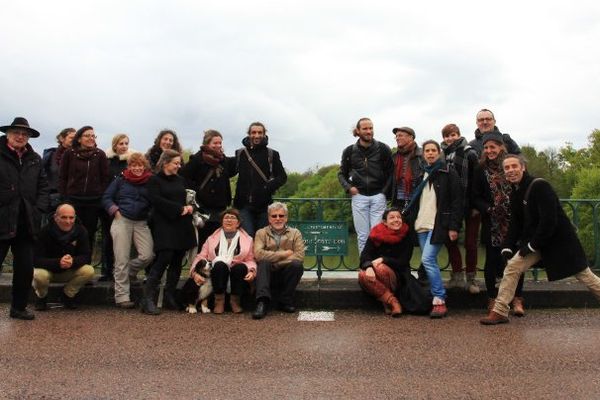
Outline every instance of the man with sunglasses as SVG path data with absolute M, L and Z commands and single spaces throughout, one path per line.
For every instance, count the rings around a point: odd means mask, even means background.
M 0 131 L 5 132 L 5 136 L 0 137 L 0 265 L 3 261 L 10 247 L 13 257 L 12 299 L 9 317 L 24 320 L 34 320 L 34 314 L 27 310 L 27 302 L 31 286 L 33 271 L 33 242 L 40 228 L 42 215 L 46 211 L 49 202 L 46 176 L 43 169 L 41 157 L 36 153 L 28 142 L 29 138 L 39 137 L 40 133 L 31 127 L 25 118 L 16 117 L 11 125 L 1 126 Z
M 507 151 L 507 154 L 520 154 L 521 152 L 520 148 L 516 142 L 506 133 L 502 134 L 496 125 L 495 116 L 491 110 L 483 108 L 476 115 L 476 120 L 477 128 L 475 131 L 475 138 L 468 144 L 477 151 L 478 155 L 481 156 L 483 149 L 483 138 L 484 134 L 494 132 L 502 135 L 503 141 Z
M 297 286 L 303 274 L 303 262 L 305 250 L 305 245 L 299 230 L 287 226 L 288 216 L 287 206 L 280 202 L 273 202 L 267 209 L 269 225 L 257 231 L 254 241 L 254 253 L 257 264 L 256 287 L 256 297 L 257 303 L 256 308 L 252 315 L 253 319 L 262 319 L 267 315 L 272 297 L 271 293 L 274 288 L 279 292 L 278 309 L 287 313 L 295 313 L 294 300 L 294 294 Z

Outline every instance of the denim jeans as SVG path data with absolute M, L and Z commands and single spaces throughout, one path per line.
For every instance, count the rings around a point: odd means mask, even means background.
M 265 209 L 260 211 L 254 210 L 248 207 L 246 207 L 239 210 L 241 219 L 241 228 L 245 230 L 251 237 L 255 237 L 255 232 L 260 229 L 267 226 L 268 224 L 267 208 L 265 206 Z
M 380 193 L 372 196 L 366 196 L 359 194 L 353 195 L 351 199 L 354 226 L 357 234 L 358 249 L 360 255 L 361 254 L 372 228 L 376 225 L 381 222 L 386 206 L 386 199 L 384 194 Z
M 430 285 L 430 289 L 433 296 L 444 300 L 446 296 L 445 288 L 444 287 L 441 276 L 440 268 L 438 264 L 437 257 L 443 244 L 431 244 L 432 231 L 427 231 L 425 232 L 417 232 L 417 234 L 422 253 L 421 261 L 425 269 Z

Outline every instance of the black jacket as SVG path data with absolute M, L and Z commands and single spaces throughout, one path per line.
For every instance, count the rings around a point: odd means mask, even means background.
M 256 146 L 251 146 L 249 137 L 245 137 L 242 142 L 252 158 L 261 170 L 268 180 L 267 182 L 261 177 L 250 163 L 243 149 L 236 151 L 238 158 L 236 161 L 237 166 L 238 178 L 234 203 L 235 207 L 239 209 L 249 207 L 258 210 L 266 210 L 267 206 L 272 202 L 272 195 L 276 192 L 278 188 L 285 184 L 287 180 L 287 175 L 284 169 L 278 152 L 271 149 L 271 154 L 272 162 L 269 163 L 268 137 L 265 137 L 262 143 Z
M 525 193 L 534 178 L 526 173 L 523 178 L 513 191 L 511 197 L 511 218 L 508 236 L 503 247 L 511 248 L 515 253 L 520 247 L 529 243 L 532 248 L 541 253 L 541 264 L 547 271 L 548 280 L 552 281 L 562 279 L 574 275 L 588 267 L 588 263 L 583 249 L 571 221 L 566 215 L 553 188 L 547 181 L 538 181 L 533 184 L 526 206 L 523 204 Z
M 338 173 L 338 180 L 347 193 L 351 187 L 356 187 L 361 195 L 370 196 L 382 193 L 389 197 L 393 173 L 393 162 L 390 148 L 384 143 L 374 140 L 372 144 L 366 148 L 360 145 L 359 141 L 345 148 L 342 154 L 340 169 Z
M 5 240 L 13 238 L 17 235 L 17 230 L 26 229 L 28 235 L 33 237 L 39 232 L 41 225 L 41 219 L 42 213 L 46 212 L 49 204 L 48 190 L 46 178 L 42 165 L 41 157 L 35 153 L 30 145 L 26 145 L 27 150 L 20 160 L 15 152 L 8 148 L 6 136 L 1 136 L 0 141 L 0 240 Z M 24 222 L 26 226 L 20 225 Z
M 360 268 L 364 270 L 373 265 L 370 263 L 379 257 L 383 257 L 383 262 L 395 272 L 397 276 L 399 276 L 408 271 L 410 271 L 410 264 L 409 264 L 413 249 L 413 244 L 408 235 L 398 243 L 394 244 L 386 243 L 382 243 L 378 246 L 374 243 L 372 239 L 368 238 L 364 248 L 360 255 Z
M 411 171 L 412 180 L 411 185 L 411 193 L 422 179 L 423 173 L 423 169 L 426 164 L 423 159 L 422 150 L 420 147 L 416 146 L 408 163 L 408 165 Z M 401 200 L 397 199 L 398 183 L 398 177 L 396 176 L 398 167 L 397 165 L 400 155 L 396 148 L 396 152 L 392 155 L 393 163 L 392 181 L 390 187 L 390 197 L 393 205 L 402 209 L 405 205 Z
M 503 133 L 502 137 L 507 150 L 507 154 L 520 154 L 521 152 L 520 148 L 516 142 L 511 138 L 509 134 Z M 469 145 L 474 148 L 477 152 L 480 157 L 483 152 L 483 137 L 484 135 L 479 129 L 475 129 L 475 139 L 469 142 Z M 495 126 L 493 131 L 499 133 L 500 133 L 499 129 Z
M 222 211 L 230 206 L 232 198 L 230 183 L 230 178 L 236 174 L 236 161 L 235 157 L 226 157 L 216 166 L 212 166 L 203 161 L 201 150 L 190 157 L 188 162 L 180 171 L 180 175 L 186 179 L 186 187 L 196 191 L 196 200 L 203 210 L 210 211 Z M 213 172 L 202 189 L 200 187 L 212 169 Z
M 152 231 L 154 243 L 154 250 L 157 252 L 163 250 L 187 250 L 197 245 L 195 235 L 195 229 L 192 223 L 192 216 L 189 214 L 181 216 L 183 208 L 186 204 L 186 192 L 183 178 L 177 175 L 171 175 L 167 176 L 162 171 L 150 178 L 147 184 L 147 189 L 153 208 L 149 222 Z
M 67 270 L 60 268 L 60 260 L 64 255 L 69 254 L 73 257 L 73 263 L 70 269 L 72 270 L 79 269 L 82 265 L 90 264 L 91 260 L 91 250 L 87 231 L 83 225 L 75 223 L 73 227 L 73 236 L 68 243 L 63 244 L 58 240 L 58 236 L 54 233 L 58 228 L 52 218 L 50 221 L 41 231 L 34 247 L 34 267 L 56 272 L 63 272 Z
M 462 226 L 463 215 L 463 197 L 457 173 L 446 165 L 433 173 L 426 184 L 433 184 L 434 189 L 436 196 L 436 213 L 433 232 L 431 239 L 431 244 L 444 244 L 448 239 L 448 231 L 453 230 L 459 232 Z M 420 199 L 415 199 L 415 206 L 416 210 L 415 215 L 418 215 Z
M 465 138 L 461 137 L 458 141 L 449 146 L 442 142 L 441 146 L 444 152 L 446 163 L 452 167 L 457 173 L 459 177 L 461 186 L 463 190 L 463 204 L 465 213 L 465 217 L 468 217 L 474 207 L 471 203 L 471 196 L 474 179 L 474 175 L 478 165 L 478 155 L 476 150 L 468 144 Z

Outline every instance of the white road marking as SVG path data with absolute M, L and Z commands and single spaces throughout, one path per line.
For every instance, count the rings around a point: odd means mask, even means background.
M 316 311 L 300 311 L 298 317 L 298 321 L 335 321 L 334 312 Z

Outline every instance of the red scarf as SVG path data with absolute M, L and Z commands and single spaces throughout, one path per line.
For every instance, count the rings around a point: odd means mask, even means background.
M 405 223 L 402 224 L 399 230 L 393 230 L 388 227 L 383 223 L 379 223 L 379 224 L 372 228 L 369 237 L 377 247 L 383 244 L 396 244 L 406 237 L 409 228 L 407 224 Z
M 146 183 L 152 175 L 151 171 L 146 170 L 139 176 L 134 175 L 129 168 L 128 168 L 124 170 L 122 174 L 125 180 L 130 183 L 136 185 L 141 185 Z
M 403 180 L 404 188 L 404 192 L 407 197 L 410 198 L 411 191 L 412 187 L 412 171 L 410 167 L 410 159 L 414 154 L 416 147 L 416 142 L 412 142 L 407 146 L 402 148 L 398 148 L 396 154 L 397 158 L 396 163 L 396 171 L 395 175 L 397 183 Z M 396 195 L 394 192 L 394 199 Z

